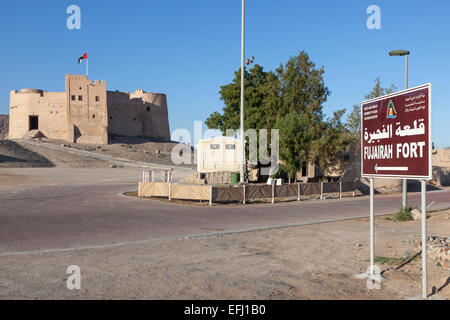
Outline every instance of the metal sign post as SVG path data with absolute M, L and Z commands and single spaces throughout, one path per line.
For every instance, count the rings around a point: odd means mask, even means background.
M 422 276 L 422 298 L 426 300 L 428 296 L 427 291 L 427 219 L 426 196 L 426 181 L 422 179 L 421 183 L 422 217 Z
M 424 85 L 366 101 L 361 104 L 361 177 L 370 179 L 370 266 L 367 273 L 358 276 L 358 278 L 368 278 L 372 281 L 381 281 L 383 277 L 376 272 L 374 264 L 374 178 L 384 178 L 415 179 L 421 181 L 422 233 L 422 299 L 428 298 L 427 289 L 427 227 L 426 180 L 432 180 L 432 120 L 431 116 L 432 100 L 432 89 L 431 84 Z
M 374 277 L 374 263 L 375 257 L 374 232 L 374 178 L 370 178 L 370 275 Z

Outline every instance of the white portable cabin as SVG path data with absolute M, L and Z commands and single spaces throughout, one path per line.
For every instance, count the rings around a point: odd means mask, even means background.
M 214 138 L 199 140 L 196 145 L 197 157 L 197 172 L 200 173 L 223 172 L 239 172 L 240 170 L 239 163 L 241 146 L 240 140 L 232 137 L 217 137 Z

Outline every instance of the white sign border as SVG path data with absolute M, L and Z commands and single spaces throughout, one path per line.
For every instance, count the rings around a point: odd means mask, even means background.
M 429 83 L 415 87 L 410 88 L 387 95 L 368 100 L 362 101 L 360 105 L 361 115 L 361 178 L 373 178 L 390 179 L 395 178 L 413 180 L 432 180 L 433 167 L 432 158 L 432 94 L 432 83 Z M 429 151 L 428 159 L 429 165 L 429 175 L 427 176 L 394 175 L 384 174 L 364 174 L 363 143 L 363 105 L 398 96 L 407 93 L 423 89 L 426 89 L 427 87 L 429 91 L 428 117 L 429 135 L 428 133 L 429 143 Z

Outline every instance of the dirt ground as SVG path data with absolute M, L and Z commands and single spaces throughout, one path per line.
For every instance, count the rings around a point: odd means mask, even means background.
M 48 167 L 75 168 L 105 168 L 110 166 L 109 162 L 78 155 L 71 154 L 63 151 L 41 148 L 35 145 L 30 144 L 23 141 L 0 140 L 0 168 L 43 168 Z
M 7 140 L 0 140 L 0 168 L 16 168 L 39 167 L 54 167 L 55 165 L 48 159 L 44 156 L 40 154 L 26 148 L 16 142 L 11 141 Z
M 103 160 L 69 152 L 72 149 L 87 151 L 96 154 L 134 161 L 169 166 L 173 166 L 171 153 L 176 143 L 172 142 L 164 142 L 150 141 L 144 138 L 130 137 L 112 137 L 110 145 L 99 145 L 68 143 L 63 141 L 41 138 L 41 142 L 47 143 L 51 145 L 63 146 L 67 149 L 57 150 L 54 148 L 46 148 L 45 145 L 38 145 L 31 143 L 26 139 L 18 139 L 13 141 L 7 140 L 0 140 L 0 168 L 25 168 L 48 167 L 73 168 L 106 168 L 116 163 L 107 160 Z M 192 169 L 195 165 L 181 165 L 184 167 Z
M 380 290 L 368 290 L 365 280 L 356 280 L 353 275 L 365 272 L 369 263 L 368 219 L 347 221 L 271 230 L 187 239 L 165 240 L 108 247 L 79 250 L 2 256 L 0 260 L 0 299 L 258 299 L 405 299 L 421 294 L 421 258 L 416 259 L 396 271 L 395 265 L 380 265 L 381 269 L 388 280 L 384 281 Z M 376 219 L 376 256 L 401 258 L 416 253 L 413 242 L 420 232 L 420 221 L 399 222 L 388 221 L 381 217 Z M 430 261 L 428 265 L 429 292 L 434 286 L 437 293 L 434 297 L 450 299 L 450 272 Z M 429 220 L 429 234 L 448 236 L 450 228 L 449 211 L 434 214 Z M 66 287 L 66 267 L 77 264 L 81 269 L 81 290 L 70 291 Z
M 67 143 L 67 142 L 50 139 L 43 139 L 42 141 L 47 143 L 59 145 L 64 145 L 68 147 L 116 157 L 135 161 L 155 163 L 163 165 L 173 165 L 171 157 L 172 150 L 178 144 L 174 142 L 167 142 L 149 141 L 147 138 L 111 136 L 109 145 L 85 144 Z

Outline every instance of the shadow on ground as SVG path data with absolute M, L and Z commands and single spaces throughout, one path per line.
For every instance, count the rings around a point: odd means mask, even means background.
M 50 161 L 46 158 L 38 154 L 23 147 L 17 143 L 12 141 L 6 140 L 0 140 L 0 168 L 21 168 L 44 167 L 54 167 L 55 165 Z

